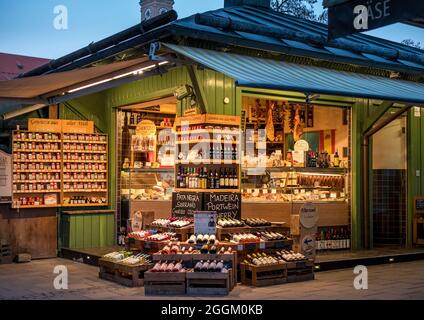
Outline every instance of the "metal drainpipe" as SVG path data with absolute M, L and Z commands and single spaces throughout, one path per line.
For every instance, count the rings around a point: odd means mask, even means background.
M 362 147 L 362 165 L 361 163 L 362 171 L 362 196 L 363 201 L 362 205 L 364 221 L 364 245 L 365 249 L 370 249 L 370 222 L 369 224 L 370 216 L 369 203 L 370 199 L 369 190 L 369 152 L 370 154 L 369 146 L 369 142 L 371 137 L 376 133 L 396 119 L 404 113 L 410 110 L 414 106 L 410 105 L 407 105 L 393 114 L 385 120 L 365 132 L 363 136 Z

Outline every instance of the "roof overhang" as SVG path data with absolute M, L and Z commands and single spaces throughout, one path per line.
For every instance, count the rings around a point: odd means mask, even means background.
M 222 73 L 235 80 L 238 86 L 245 87 L 293 91 L 307 93 L 314 93 L 356 98 L 366 98 L 418 105 L 424 107 L 424 83 L 400 80 L 335 70 L 312 66 L 303 65 L 281 61 L 227 53 L 190 47 L 181 46 L 170 44 L 164 44 L 178 54 L 208 68 Z
M 149 60 L 149 58 L 142 58 L 82 69 L 78 69 L 70 71 L 39 76 L 16 79 L 7 81 L 0 81 L 0 115 L 24 108 L 33 110 L 31 106 L 36 105 L 40 108 L 45 106 L 59 103 L 115 87 L 166 71 L 171 64 L 167 55 L 157 56 L 157 60 Z M 29 105 L 31 108 L 24 107 Z M 13 105 L 12 109 L 9 105 Z
M 336 38 L 360 32 L 368 31 L 396 23 L 404 23 L 413 25 L 419 27 L 424 28 L 424 1 L 420 0 L 378 0 L 371 2 L 368 0 L 327 0 L 323 2 L 324 7 L 328 8 L 329 26 L 329 38 Z

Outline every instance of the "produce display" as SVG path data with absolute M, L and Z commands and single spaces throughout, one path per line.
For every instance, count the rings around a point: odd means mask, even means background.
M 232 235 L 232 240 L 230 241 L 237 243 L 249 243 L 260 242 L 260 238 L 251 233 L 238 233 L 240 234 L 236 234 Z
M 158 261 L 150 271 L 153 272 L 186 272 L 186 270 L 184 266 L 182 261 L 177 262 L 175 261 L 171 262 L 165 261 L 166 262 Z
M 219 272 L 228 273 L 228 268 L 224 265 L 224 261 L 219 261 L 215 260 L 211 261 L 209 260 L 205 262 L 202 260 L 196 264 L 194 268 L 194 272 Z
M 244 224 L 243 222 L 236 219 L 226 218 L 220 218 L 217 223 L 217 225 L 223 228 L 236 227 L 240 227 L 244 226 Z
M 247 225 L 253 227 L 271 226 L 272 224 L 272 223 L 264 219 L 254 218 L 247 218 L 249 219 L 244 219 L 243 222 Z
M 283 240 L 287 240 L 288 238 L 284 235 L 280 233 L 276 232 L 258 232 L 257 235 L 259 238 L 265 241 L 270 241 Z

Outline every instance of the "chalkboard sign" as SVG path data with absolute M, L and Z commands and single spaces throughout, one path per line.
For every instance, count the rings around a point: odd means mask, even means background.
M 194 217 L 194 213 L 198 211 L 202 211 L 203 196 L 202 193 L 184 192 L 174 192 L 172 196 L 172 217 Z
M 204 200 L 203 211 L 216 211 L 219 217 L 227 217 L 237 219 L 241 218 L 241 193 L 204 193 Z
M 416 213 L 424 213 L 424 197 L 420 197 L 415 199 L 415 209 Z

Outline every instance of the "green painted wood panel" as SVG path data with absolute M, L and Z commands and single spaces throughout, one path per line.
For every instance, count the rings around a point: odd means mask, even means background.
M 91 238 L 92 246 L 93 248 L 100 247 L 100 217 L 97 215 L 92 215 L 91 217 L 92 221 L 91 228 Z
M 77 248 L 84 248 L 84 217 L 82 216 L 78 217 L 75 217 L 75 225 L 76 231 L 75 246 Z
M 102 215 L 100 216 L 99 217 L 99 242 L 100 240 L 99 246 L 102 247 L 107 246 L 107 220 L 106 216 Z
M 76 218 L 71 216 L 70 218 L 69 216 L 69 228 L 70 232 L 69 239 L 69 247 L 72 248 L 76 248 L 76 240 L 77 236 L 76 223 Z
M 92 227 L 92 215 L 86 215 L 82 217 L 83 225 L 83 234 L 82 232 L 83 238 L 83 246 L 84 248 L 88 248 L 93 247 L 92 244 L 92 239 L 91 235 Z

